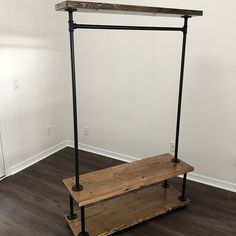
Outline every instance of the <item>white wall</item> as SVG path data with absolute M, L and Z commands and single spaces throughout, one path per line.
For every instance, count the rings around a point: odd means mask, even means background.
M 5 134 L 5 140 L 7 148 L 5 154 L 8 170 L 14 169 L 14 167 L 34 156 L 64 141 L 67 136 L 67 125 L 70 118 L 67 114 L 67 109 L 69 84 L 67 80 L 68 76 L 67 55 L 68 43 L 67 31 L 65 27 L 66 23 L 62 15 L 55 12 L 54 6 L 57 1 L 33 1 L 29 0 L 13 1 L 1 1 L 0 18 L 0 63 L 1 67 L 0 74 L 0 88 L 1 118 L 3 115 L 3 127 Z M 16 78 L 19 82 L 19 89 L 13 89 L 13 82 Z M 52 126 L 51 135 L 47 135 L 47 126 Z
M 79 104 L 80 142 L 87 145 L 138 158 L 169 152 L 169 142 L 174 139 L 181 45 L 181 33 L 89 31 L 84 30 L 76 33 Z M 72 126 L 71 91 L 69 64 L 69 48 L 67 24 L 67 13 L 55 12 L 54 5 L 59 1 L 45 1 L 18 0 L 13 1 L 4 1 L 4 7 L 0 9 L 0 94 L 1 114 L 4 118 L 5 142 L 8 149 L 7 161 L 10 169 L 31 157 L 67 139 L 73 140 Z M 204 10 L 204 17 L 198 17 L 190 20 L 185 81 L 184 90 L 180 150 L 180 157 L 196 167 L 196 174 L 236 184 L 236 154 L 235 150 L 236 112 L 235 106 L 236 44 L 235 16 L 234 11 L 236 3 L 232 0 L 226 2 L 205 0 L 194 1 L 186 0 L 155 1 L 121 0 L 112 2 L 169 7 L 200 9 Z M 162 25 L 178 26 L 183 24 L 181 19 L 169 18 L 91 14 L 75 14 L 76 21 L 82 23 L 153 25 Z M 47 137 L 46 128 L 49 124 L 53 126 L 52 135 Z M 19 89 L 13 89 L 13 79 L 19 79 Z M 84 135 L 83 130 L 85 126 L 89 126 L 89 136 Z
M 89 31 L 84 30 L 76 33 L 77 52 L 79 80 L 78 88 L 79 94 L 80 143 L 92 146 L 138 158 L 169 152 L 169 142 L 174 139 L 181 45 L 181 33 Z M 186 72 L 184 89 L 180 149 L 180 158 L 189 162 L 196 168 L 196 174 L 211 178 L 236 184 L 236 153 L 235 149 L 236 113 L 235 101 L 236 97 L 235 89 L 236 83 L 236 33 L 235 24 L 236 18 L 234 11 L 236 4 L 233 0 L 227 1 L 227 5 L 221 1 L 191 1 L 187 0 L 157 1 L 131 1 L 125 0 L 118 3 L 137 4 L 196 9 L 204 9 L 204 17 L 197 17 L 190 20 L 187 55 Z M 82 23 L 99 23 L 149 25 L 182 25 L 182 21 L 178 19 L 138 16 L 124 16 L 85 14 L 76 15 L 76 21 Z M 89 126 L 89 136 L 84 135 L 83 128 Z

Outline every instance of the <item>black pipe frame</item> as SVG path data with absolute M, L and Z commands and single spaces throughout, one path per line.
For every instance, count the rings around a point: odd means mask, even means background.
M 73 220 L 77 218 L 77 214 L 75 213 L 74 212 L 74 203 L 73 199 L 71 195 L 69 195 L 70 209 L 69 214 L 67 216 L 68 221 L 69 220 Z
M 179 138 L 180 126 L 181 110 L 182 102 L 183 84 L 185 64 L 186 44 L 187 36 L 188 20 L 191 16 L 183 16 L 184 20 L 184 27 L 160 27 L 138 26 L 131 26 L 109 25 L 104 25 L 82 24 L 75 24 L 73 20 L 73 9 L 68 10 L 69 16 L 69 22 L 70 41 L 71 63 L 72 86 L 73 104 L 73 109 L 74 131 L 74 136 L 75 158 L 75 184 L 72 188 L 73 191 L 82 191 L 84 187 L 80 184 L 79 173 L 79 161 L 78 138 L 78 131 L 77 108 L 76 81 L 75 64 L 74 39 L 74 29 L 93 29 L 116 30 L 124 30 L 159 31 L 184 32 L 183 33 L 182 53 L 181 60 L 181 67 L 180 73 L 179 92 L 178 98 L 177 119 L 176 129 L 175 150 L 175 154 L 172 162 L 176 164 L 180 162 L 178 158 Z M 85 208 L 81 206 L 81 229 L 80 236 L 86 236 L 90 235 L 85 231 Z M 184 174 L 183 182 L 182 187 L 182 194 L 179 198 L 180 201 L 186 201 L 187 199 L 185 195 L 187 174 Z M 74 212 L 73 199 L 70 195 L 70 212 L 67 219 L 74 219 L 78 216 Z M 169 188 L 168 181 L 169 180 L 165 180 L 162 185 L 163 188 Z
M 134 26 L 116 25 L 103 25 L 85 24 L 73 24 L 74 29 L 96 29 L 113 30 L 128 30 L 130 31 L 134 30 L 141 31 L 173 31 L 178 32 L 178 31 L 182 32 L 184 31 L 184 27 L 162 27 L 138 26 Z
M 79 236 L 89 236 L 89 234 L 90 233 L 86 232 L 85 227 L 85 208 L 83 205 L 80 209 L 81 213 L 81 233 L 80 231 Z
M 183 83 L 185 64 L 186 45 L 188 22 L 189 16 L 183 16 L 184 20 L 184 27 L 160 27 L 138 26 L 132 26 L 110 25 L 105 25 L 83 24 L 78 24 L 74 23 L 73 18 L 73 8 L 67 12 L 69 12 L 69 25 L 70 37 L 71 59 L 72 82 L 73 100 L 73 107 L 74 129 L 75 156 L 75 184 L 73 187 L 73 191 L 80 191 L 84 188 L 80 185 L 79 180 L 79 164 L 78 141 L 78 128 L 77 111 L 76 88 L 76 84 L 75 65 L 74 42 L 74 29 L 94 29 L 117 30 L 126 30 L 161 31 L 183 32 L 183 40 L 182 49 L 181 66 L 179 87 L 178 105 L 177 112 L 176 135 L 175 140 L 175 153 L 174 158 L 171 162 L 178 163 L 180 162 L 178 158 L 179 142 L 180 123 L 182 102 Z
M 164 188 L 169 188 L 171 186 L 168 184 L 168 180 L 164 180 L 162 184 L 160 185 Z
M 179 92 L 178 99 L 177 118 L 176 129 L 175 148 L 175 152 L 174 159 L 171 161 L 174 163 L 178 163 L 181 161 L 178 159 L 179 141 L 180 126 L 181 112 L 182 103 L 183 85 L 184 74 L 185 64 L 186 46 L 187 35 L 188 23 L 189 16 L 184 16 L 183 39 L 182 48 L 181 67 L 180 73 Z
M 74 131 L 74 145 L 75 165 L 75 184 L 72 188 L 73 191 L 81 191 L 83 188 L 81 184 L 80 186 L 79 175 L 79 158 L 78 139 L 78 128 L 77 109 L 77 102 L 76 85 L 76 81 L 75 62 L 74 41 L 74 29 L 73 24 L 74 26 L 73 15 L 73 10 L 69 10 L 69 19 L 68 24 L 69 22 L 70 42 L 71 62 L 71 68 L 72 82 L 72 86 L 73 106 L 73 111 Z
M 186 185 L 187 177 L 187 173 L 185 173 L 183 177 L 182 189 L 182 193 L 181 196 L 178 197 L 179 200 L 183 202 L 188 200 L 188 197 L 186 195 Z

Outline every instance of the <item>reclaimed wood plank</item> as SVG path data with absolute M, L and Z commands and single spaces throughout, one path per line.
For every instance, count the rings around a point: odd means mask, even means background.
M 72 191 L 72 187 L 75 183 L 74 177 L 63 180 L 64 183 L 72 196 L 79 206 L 84 206 L 99 201 L 114 197 L 124 193 L 128 192 L 147 186 L 158 183 L 164 180 L 172 178 L 179 175 L 193 171 L 194 169 L 193 167 L 182 161 L 177 164 L 172 163 L 171 160 L 173 156 L 169 154 L 164 154 L 159 156 L 148 158 L 130 163 L 128 163 L 113 167 L 104 169 L 86 174 L 80 176 L 80 181 L 84 188 L 81 192 L 76 192 Z
M 179 17 L 188 15 L 189 16 L 202 16 L 204 11 L 194 10 L 182 9 L 168 8 L 156 7 L 144 6 L 130 5 L 114 4 L 95 2 L 72 1 L 65 1 L 60 3 L 56 4 L 56 7 L 55 7 L 57 11 L 65 11 L 71 9 L 72 9 L 79 12 L 97 12 L 102 13 L 123 14 L 148 15 L 159 16 L 168 16 Z
M 179 192 L 173 188 L 164 189 L 161 187 L 156 185 L 136 191 L 130 193 L 108 201 L 99 202 L 98 204 L 85 208 L 86 222 L 86 229 L 90 236 L 106 236 L 129 227 L 163 214 L 175 209 L 189 204 L 189 200 L 185 202 L 178 201 Z M 77 236 L 81 230 L 80 219 L 80 213 L 78 210 L 78 219 L 71 221 L 67 220 L 70 227 L 75 236 Z

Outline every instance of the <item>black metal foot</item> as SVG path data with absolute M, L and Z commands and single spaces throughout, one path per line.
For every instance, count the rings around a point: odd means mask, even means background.
M 167 181 L 164 181 L 161 185 L 162 188 L 170 188 L 170 186 Z
M 83 190 L 83 186 L 79 184 L 80 185 L 74 185 L 73 184 L 72 189 L 74 192 L 78 192 Z
M 75 214 L 68 214 L 67 217 L 68 220 L 72 220 L 77 219 L 77 214 L 73 213 Z
M 172 163 L 176 163 L 176 164 L 180 163 L 180 160 L 178 158 L 177 161 L 174 157 L 171 161 Z
M 190 199 L 186 196 L 182 196 L 182 195 L 178 197 L 179 200 L 183 202 L 188 201 Z
M 78 236 L 89 236 L 89 233 L 87 232 L 82 233 L 84 232 L 80 232 Z

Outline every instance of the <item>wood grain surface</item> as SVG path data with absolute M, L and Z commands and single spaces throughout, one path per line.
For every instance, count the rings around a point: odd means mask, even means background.
M 56 7 L 55 7 L 57 11 L 65 11 L 71 9 L 72 9 L 79 12 L 98 12 L 102 13 L 123 14 L 148 15 L 159 16 L 168 16 L 179 17 L 188 15 L 189 16 L 201 16 L 203 15 L 203 11 L 195 10 L 179 9 L 171 8 L 151 7 L 147 6 L 125 5 L 117 4 L 112 4 L 96 2 L 71 1 L 65 1 L 60 3 L 56 4 Z
M 109 201 L 104 201 L 92 206 L 85 208 L 86 222 L 86 230 L 90 236 L 105 236 L 137 224 L 180 207 L 187 205 L 190 201 L 182 202 L 178 200 L 179 192 L 172 188 L 164 189 L 157 185 L 149 187 L 118 197 Z M 78 217 L 76 220 L 70 221 L 67 220 L 72 231 L 75 236 L 76 236 L 81 232 L 80 217 Z M 78 216 L 79 216 L 80 216 L 80 212 L 77 212 Z
M 177 164 L 172 163 L 171 160 L 174 157 L 169 154 L 164 154 L 159 156 L 148 158 L 130 163 L 128 163 L 113 167 L 93 172 L 80 176 L 81 183 L 84 188 L 81 192 L 76 192 L 72 191 L 72 187 L 75 183 L 74 178 L 69 178 L 64 180 L 64 183 L 69 191 L 71 195 L 75 200 L 79 206 L 84 206 L 95 202 L 113 197 L 128 192 L 169 179 L 179 175 L 193 171 L 193 167 L 182 161 Z

